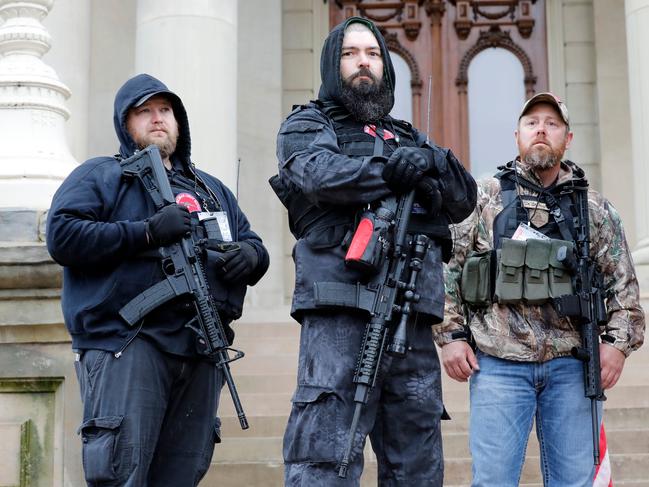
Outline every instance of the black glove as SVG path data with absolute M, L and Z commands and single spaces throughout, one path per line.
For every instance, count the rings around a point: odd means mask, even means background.
M 190 213 L 184 205 L 172 204 L 162 208 L 146 222 L 146 231 L 151 243 L 160 246 L 165 246 L 177 242 L 185 235 L 191 231 L 191 220 Z
M 418 183 L 416 188 L 417 194 L 420 198 L 419 201 L 426 209 L 428 213 L 435 215 L 439 213 L 442 205 L 442 196 L 440 190 L 440 185 L 439 181 L 429 176 L 424 176 Z
M 404 193 L 415 188 L 424 176 L 425 173 L 433 168 L 433 162 L 428 151 L 414 147 L 398 147 L 392 154 L 385 165 L 382 176 L 390 189 L 396 193 Z
M 254 246 L 245 241 L 243 242 L 236 242 L 213 248 L 216 259 L 216 272 L 222 279 L 228 282 L 241 282 L 251 275 L 258 265 L 258 256 L 257 251 Z M 209 243 L 207 248 L 210 249 Z

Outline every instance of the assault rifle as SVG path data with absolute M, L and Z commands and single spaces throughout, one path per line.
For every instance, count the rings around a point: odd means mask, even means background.
M 238 395 L 228 363 L 244 357 L 243 352 L 229 348 L 227 338 L 217 309 L 213 301 L 200 257 L 201 250 L 194 242 L 191 236 L 184 236 L 181 241 L 159 249 L 162 256 L 162 268 L 166 276 L 163 280 L 136 296 L 119 311 L 120 316 L 132 327 L 147 314 L 169 300 L 179 296 L 187 295 L 191 297 L 196 310 L 196 318 L 186 325 L 198 334 L 199 352 L 215 361 L 217 366 L 222 369 L 242 429 L 247 429 L 249 426 Z M 120 163 L 124 177 L 139 179 L 153 201 L 156 210 L 176 202 L 158 149 L 155 145 L 151 145 Z M 235 352 L 234 357 L 229 357 L 228 350 Z
M 594 464 L 598 466 L 600 462 L 599 441 L 599 421 L 596 401 L 604 401 L 606 398 L 601 386 L 601 376 L 599 346 L 600 326 L 605 325 L 607 321 L 607 313 L 602 291 L 603 280 L 595 262 L 590 257 L 589 250 L 590 244 L 587 187 L 579 190 L 577 201 L 578 219 L 575 255 L 569 255 L 566 247 L 560 247 L 556 260 L 562 261 L 574 276 L 575 294 L 561 296 L 554 299 L 555 307 L 559 315 L 571 318 L 573 322 L 580 326 L 581 346 L 572 348 L 572 355 L 584 363 L 585 396 L 591 399 L 591 408 Z
M 379 238 L 377 250 L 382 255 L 379 259 L 382 264 L 379 271 L 366 286 L 366 291 L 373 296 L 373 303 L 369 310 L 371 318 L 366 328 L 355 371 L 353 381 L 356 385 L 354 397 L 355 407 L 344 454 L 339 467 L 338 477 L 342 478 L 346 477 L 362 407 L 366 404 L 370 393 L 375 384 L 384 351 L 399 358 L 405 356 L 407 345 L 407 323 L 411 310 L 411 304 L 419 301 L 419 296 L 416 292 L 415 283 L 423 262 L 429 243 L 429 238 L 424 235 L 416 235 L 413 242 L 406 242 L 407 232 L 415 194 L 412 190 L 398 199 L 394 197 L 387 198 L 375 213 L 386 225 L 386 233 Z M 400 318 L 388 344 L 388 325 L 396 320 L 396 316 Z M 406 281 L 402 279 L 407 269 L 411 270 Z M 408 252 L 413 245 L 412 255 Z

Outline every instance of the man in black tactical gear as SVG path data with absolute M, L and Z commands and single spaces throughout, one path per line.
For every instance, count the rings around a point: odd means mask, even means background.
M 74 170 L 55 194 L 49 214 L 46 243 L 53 258 L 65 268 L 62 296 L 63 313 L 77 357 L 75 365 L 80 385 L 84 415 L 80 429 L 84 472 L 88 485 L 140 487 L 144 486 L 195 487 L 208 469 L 216 441 L 220 442 L 220 421 L 216 413 L 224 377 L 222 369 L 199 351 L 203 347 L 196 332 L 197 307 L 187 295 L 178 296 L 160 305 L 131 327 L 119 313 L 125 304 L 165 278 L 159 248 L 174 244 L 190 234 L 196 242 L 206 243 L 200 254 L 208 288 L 230 344 L 235 336 L 229 324 L 241 314 L 246 287 L 259 281 L 268 267 L 268 255 L 259 237 L 252 231 L 233 194 L 219 180 L 195 168 L 190 158 L 190 135 L 187 114 L 180 98 L 154 77 L 141 74 L 125 82 L 115 98 L 114 126 L 121 145 L 118 156 L 92 158 Z M 155 212 L 153 202 L 138 179 L 125 177 L 119 161 L 152 144 L 158 147 L 176 202 Z M 207 222 L 218 222 L 218 230 Z
M 363 466 L 362 448 L 368 433 L 377 456 L 379 485 L 442 486 L 443 472 L 440 421 L 444 410 L 441 397 L 440 366 L 432 339 L 431 325 L 442 321 L 444 297 L 441 262 L 450 254 L 448 223 L 461 221 L 474 209 L 477 185 L 450 151 L 431 144 L 408 123 L 388 116 L 394 102 L 394 71 L 385 42 L 374 23 L 354 16 L 333 29 L 324 44 L 321 60 L 322 83 L 317 101 L 295 109 L 281 126 L 278 137 L 279 175 L 271 178 L 271 184 L 289 211 L 289 225 L 297 240 L 294 250 L 296 281 L 291 315 L 302 324 L 297 388 L 284 438 L 285 483 L 289 486 L 305 485 L 358 485 Z M 405 359 L 383 355 L 377 381 L 362 412 L 345 481 L 337 476 L 354 409 L 354 371 L 369 313 L 359 306 L 356 291 L 369 281 L 365 271 L 344 265 L 346 246 L 363 209 L 375 209 L 383 199 L 415 190 L 417 194 L 409 229 L 431 238 L 416 285 L 420 297 L 408 322 L 409 342 Z M 342 292 L 330 297 L 319 283 L 335 283 Z

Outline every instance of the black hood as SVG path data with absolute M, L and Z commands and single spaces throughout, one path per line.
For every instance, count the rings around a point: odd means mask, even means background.
M 326 103 L 333 102 L 338 105 L 342 104 L 341 100 L 342 84 L 340 72 L 340 62 L 344 32 L 347 26 L 352 23 L 361 23 L 367 26 L 372 32 L 376 38 L 380 47 L 384 66 L 383 80 L 387 85 L 390 91 L 394 94 L 395 76 L 394 69 L 385 40 L 377 27 L 370 20 L 358 17 L 350 17 L 343 22 L 337 25 L 329 34 L 324 43 L 321 55 L 320 69 L 322 82 L 318 96 L 319 100 Z
M 140 99 L 158 94 L 165 94 L 171 101 L 175 117 L 179 126 L 179 135 L 176 149 L 171 159 L 176 159 L 185 165 L 190 165 L 190 134 L 187 114 L 180 98 L 172 92 L 159 80 L 147 74 L 140 74 L 125 82 L 116 95 L 114 105 L 114 127 L 120 143 L 120 155 L 125 158 L 132 156 L 137 148 L 136 144 L 126 129 L 126 117 L 129 109 L 135 105 Z

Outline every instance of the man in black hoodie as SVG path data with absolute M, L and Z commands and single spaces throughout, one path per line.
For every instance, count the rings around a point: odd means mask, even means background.
M 280 128 L 277 145 L 279 172 L 270 183 L 289 211 L 289 225 L 297 240 L 294 250 L 296 278 L 292 315 L 302 324 L 297 388 L 284 438 L 285 483 L 290 486 L 317 485 L 358 485 L 363 466 L 362 447 L 368 434 L 377 457 L 380 486 L 442 486 L 443 472 L 440 421 L 444 411 L 441 395 L 440 365 L 432 339 L 431 325 L 442 321 L 444 300 L 442 261 L 450 255 L 449 223 L 460 222 L 473 211 L 476 199 L 476 184 L 449 150 L 434 146 L 408 123 L 388 116 L 394 101 L 394 71 L 384 39 L 374 24 L 362 18 L 350 18 L 332 30 L 324 45 L 321 58 L 322 83 L 318 100 L 295 109 Z M 354 409 L 354 371 L 365 327 L 370 318 L 359 293 L 369 276 L 344 264 L 346 245 L 362 210 L 375 207 L 385 198 L 414 191 L 418 192 L 409 228 L 432 238 L 415 286 L 420 297 L 409 320 L 409 341 L 406 358 L 394 358 L 384 353 L 377 381 L 362 412 L 346 479 L 338 478 L 338 465 L 343 454 Z M 332 282 L 339 291 L 335 296 L 326 296 Z
M 77 357 L 75 365 L 80 385 L 84 414 L 80 432 L 83 439 L 83 467 L 88 485 L 143 487 L 147 486 L 195 486 L 208 470 L 215 443 L 220 441 L 220 422 L 216 412 L 224 379 L 220 368 L 198 352 L 196 332 L 187 326 L 196 316 L 195 304 L 183 295 L 158 307 L 131 328 L 119 315 L 119 310 L 132 299 L 164 278 L 158 248 L 177 242 L 190 232 L 195 239 L 210 237 L 201 256 L 212 296 L 231 343 L 235 335 L 229 324 L 240 315 L 247 286 L 255 284 L 267 270 L 269 258 L 260 238 L 252 231 L 233 194 L 219 180 L 195 168 L 190 158 L 190 135 L 187 114 L 180 98 L 155 78 L 143 73 L 127 81 L 119 90 L 115 99 L 114 126 L 121 145 L 118 156 L 92 158 L 74 170 L 55 194 L 48 217 L 47 244 L 51 256 L 65 268 L 62 295 L 63 314 Z M 138 180 L 124 177 L 119 162 L 151 144 L 158 146 L 177 202 L 156 212 L 149 196 Z M 210 214 L 217 217 L 221 239 L 212 239 L 216 232 L 207 235 L 200 221 Z M 222 254 L 223 242 L 238 250 Z

